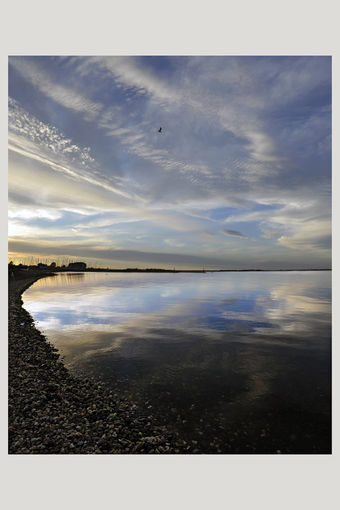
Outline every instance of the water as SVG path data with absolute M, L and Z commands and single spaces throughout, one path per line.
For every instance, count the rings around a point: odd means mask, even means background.
M 330 453 L 331 438 L 331 272 L 238 272 L 230 273 L 67 273 L 39 280 L 23 294 L 24 306 L 36 320 L 37 326 L 60 351 L 66 365 L 74 372 L 83 372 L 99 378 L 136 402 L 142 412 L 150 414 L 200 451 L 208 453 Z

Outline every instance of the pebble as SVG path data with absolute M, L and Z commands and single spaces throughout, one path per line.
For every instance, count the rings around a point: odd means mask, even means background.
M 9 284 L 9 454 L 58 454 L 129 453 L 136 451 L 140 453 L 167 454 L 185 452 L 185 442 L 178 441 L 174 444 L 171 433 L 165 427 L 160 436 L 160 424 L 153 415 L 147 415 L 146 421 L 143 415 L 143 410 L 134 402 L 118 394 L 101 382 L 71 375 L 62 362 L 56 350 L 34 326 L 33 318 L 22 307 L 21 293 L 38 278 L 30 278 Z M 147 410 L 153 406 L 147 401 Z M 133 413 L 134 419 L 129 418 Z

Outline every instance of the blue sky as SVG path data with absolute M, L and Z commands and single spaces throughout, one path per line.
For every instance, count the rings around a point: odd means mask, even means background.
M 16 261 L 53 261 L 83 260 L 92 265 L 111 267 L 244 268 L 307 268 L 330 267 L 331 219 L 331 58 L 325 57 L 9 57 L 9 257 Z

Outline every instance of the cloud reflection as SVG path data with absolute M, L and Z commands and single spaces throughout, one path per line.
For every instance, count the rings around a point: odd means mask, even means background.
M 330 283 L 330 273 L 216 273 L 198 275 L 182 274 L 177 275 L 99 274 L 62 274 L 37 281 L 24 295 L 24 305 L 32 313 L 38 325 L 61 350 L 67 359 L 87 357 L 112 350 L 119 350 L 120 356 L 127 356 L 132 344 L 144 345 L 143 355 L 138 348 L 139 356 L 149 357 L 155 343 L 196 343 L 198 338 L 205 342 L 286 342 L 298 344 L 302 338 L 312 341 L 317 332 L 320 341 L 329 334 L 330 314 L 330 300 L 327 296 Z

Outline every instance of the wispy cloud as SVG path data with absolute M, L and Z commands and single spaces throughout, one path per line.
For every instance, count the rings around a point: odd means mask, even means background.
M 46 165 L 51 169 L 64 174 L 79 181 L 84 181 L 122 196 L 127 197 L 125 193 L 118 188 L 108 183 L 104 176 L 99 176 L 98 171 L 98 167 L 94 159 L 91 155 L 89 147 L 80 148 L 69 139 L 65 138 L 56 128 L 46 124 L 29 114 L 13 99 L 9 97 L 9 149 L 22 155 Z
M 248 148 L 250 160 L 244 167 L 245 173 L 244 177 L 254 181 L 255 176 L 251 168 L 251 160 L 273 163 L 278 160 L 278 156 L 275 152 L 275 144 L 269 133 L 265 132 L 265 125 L 258 115 L 254 105 L 262 104 L 253 93 L 251 99 L 249 87 L 242 87 L 242 80 L 235 83 L 233 74 L 225 73 L 220 79 L 224 87 L 228 86 L 237 91 L 237 104 L 233 101 L 225 102 L 220 95 L 210 93 L 206 88 L 203 92 L 200 86 L 200 79 L 190 81 L 190 86 L 186 87 L 181 83 L 174 81 L 162 79 L 149 69 L 142 67 L 138 58 L 124 57 L 81 57 L 77 59 L 78 71 L 83 75 L 93 73 L 94 68 L 98 69 L 106 76 L 111 76 L 114 83 L 118 84 L 136 94 L 148 95 L 150 99 L 168 111 L 175 107 L 188 109 L 188 115 L 197 114 L 205 116 L 209 122 L 217 122 L 220 128 L 232 133 L 236 136 L 248 140 Z M 195 59 L 189 59 L 187 64 L 194 76 L 200 77 L 201 69 L 195 63 Z M 211 72 L 211 78 L 216 79 L 216 69 L 207 70 L 207 77 Z M 234 61 L 235 73 L 242 73 L 241 67 Z M 268 173 L 269 169 L 262 166 L 258 171 Z M 249 104 L 250 108 L 245 111 L 242 105 Z M 219 59 L 216 59 L 216 68 L 219 68 Z M 111 130 L 112 135 L 119 132 Z
M 226 229 L 221 229 L 221 232 L 225 235 L 235 237 L 247 238 L 247 236 L 238 231 L 234 230 Z
M 268 264 L 272 260 L 279 267 L 289 260 L 293 265 L 304 258 L 323 265 L 330 261 L 329 230 L 331 213 L 330 192 L 330 142 L 331 136 L 330 59 L 319 57 L 104 57 L 9 57 L 10 91 L 15 99 L 9 100 L 9 189 L 11 224 L 17 239 L 27 231 L 36 239 L 44 234 L 71 241 L 73 236 L 80 240 L 92 238 L 95 243 L 133 251 L 161 253 L 166 246 L 173 246 L 176 253 L 197 254 L 212 258 L 215 252 L 227 263 L 237 263 L 241 243 L 245 260 Z
M 100 112 L 103 108 L 103 105 L 88 98 L 81 93 L 63 85 L 60 85 L 57 80 L 51 78 L 47 72 L 38 64 L 35 58 L 11 57 L 9 61 L 10 65 L 14 67 L 22 76 L 26 80 L 30 82 L 33 86 L 38 88 L 41 92 L 64 107 L 77 112 L 82 113 L 86 120 L 92 120 L 97 117 Z
M 277 241 L 282 245 L 293 249 L 305 251 L 307 250 L 316 251 L 323 251 L 328 252 L 331 248 L 331 226 L 328 220 L 320 220 L 316 221 L 310 222 L 301 226 L 297 226 L 291 235 L 282 235 Z
M 24 252 L 38 255 L 43 253 L 53 256 L 80 256 L 88 258 L 112 260 L 128 262 L 135 262 L 165 264 L 183 264 L 190 267 L 196 264 L 201 264 L 207 262 L 215 266 L 220 266 L 223 262 L 222 258 L 213 257 L 199 256 L 190 254 L 158 252 L 148 252 L 136 250 L 127 250 L 108 248 L 100 248 L 82 243 L 64 243 L 60 242 L 57 244 L 50 242 L 34 242 L 14 239 L 9 241 L 9 251 L 14 252 Z

